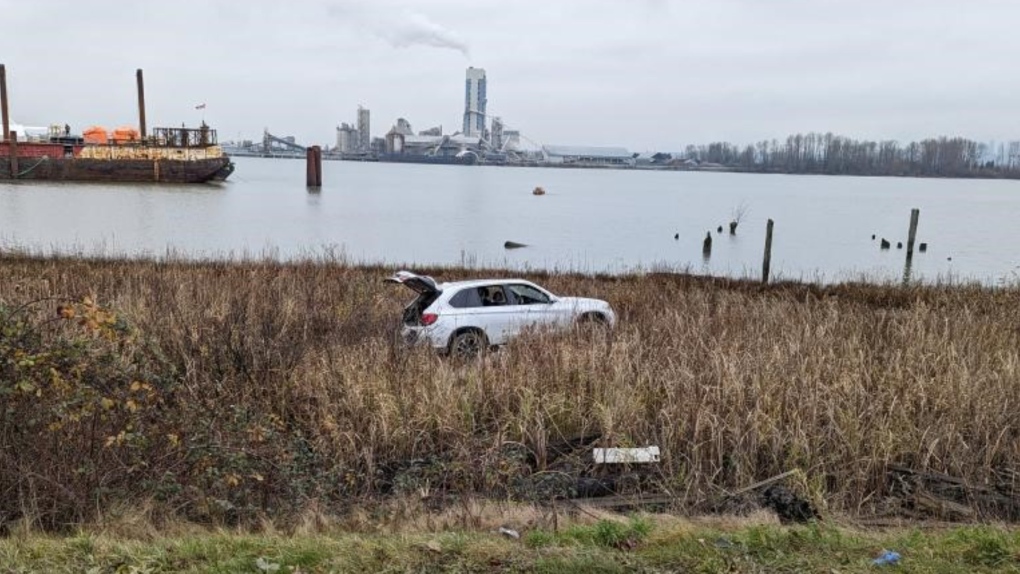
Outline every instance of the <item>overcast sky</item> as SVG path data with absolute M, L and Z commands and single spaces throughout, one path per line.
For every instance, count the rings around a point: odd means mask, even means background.
M 12 119 L 20 124 L 123 125 L 136 123 L 134 70 L 145 69 L 149 126 L 196 124 L 204 117 L 226 139 L 259 138 L 265 126 L 278 135 L 294 135 L 303 143 L 334 144 L 336 124 L 353 121 L 359 103 L 372 110 L 373 135 L 382 136 L 399 116 L 407 118 L 416 131 L 441 124 L 448 133 L 461 127 L 465 68 L 470 65 L 487 69 L 489 110 L 536 143 L 619 145 L 635 150 L 677 150 L 688 144 L 722 140 L 747 143 L 798 132 L 829 131 L 862 138 L 907 140 L 938 135 L 961 135 L 980 140 L 1020 138 L 1020 3 L 1013 0 L 356 0 L 175 0 L 0 0 L 0 62 L 7 64 Z

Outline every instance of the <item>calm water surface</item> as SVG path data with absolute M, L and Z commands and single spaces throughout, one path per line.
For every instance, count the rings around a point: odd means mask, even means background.
M 102 185 L 26 183 L 0 184 L 0 244 L 50 252 L 161 255 L 170 250 L 193 257 L 259 256 L 267 253 L 284 258 L 335 251 L 356 260 L 410 267 L 429 263 L 616 272 L 667 267 L 714 275 L 760 276 L 766 219 L 774 219 L 773 270 L 781 278 L 834 281 L 865 276 L 880 280 L 897 280 L 903 277 L 905 251 L 894 248 L 897 240 L 905 243 L 911 207 L 921 208 L 918 240 L 929 243 L 928 252 L 915 254 L 911 277 L 932 281 L 949 278 L 978 280 L 990 284 L 1020 281 L 1020 182 L 1000 181 L 762 175 L 715 173 L 439 166 L 337 162 L 324 162 L 324 188 L 311 194 L 304 187 L 304 161 L 237 158 L 237 170 L 229 183 L 197 186 Z M 747 211 L 735 237 L 715 232 L 741 204 Z M 702 240 L 708 230 L 714 239 L 711 259 L 702 258 Z M 882 252 L 872 234 L 892 240 L 893 249 Z M 504 250 L 506 240 L 529 244 L 526 249 Z M 530 194 L 537 185 L 547 189 L 544 197 Z

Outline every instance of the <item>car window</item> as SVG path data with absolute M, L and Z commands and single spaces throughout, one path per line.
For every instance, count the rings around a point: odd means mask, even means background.
M 467 289 L 463 289 L 450 298 L 449 304 L 451 307 L 458 308 L 471 308 L 484 306 L 478 289 L 472 288 Z
M 550 302 L 550 298 L 543 292 L 531 286 L 522 284 L 510 284 L 509 289 L 513 295 L 517 305 L 546 304 Z
M 506 293 L 501 285 L 492 285 L 477 288 L 477 292 L 481 300 L 482 306 L 501 306 L 510 304 Z

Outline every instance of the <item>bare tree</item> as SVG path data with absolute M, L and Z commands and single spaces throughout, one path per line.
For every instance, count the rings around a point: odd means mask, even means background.
M 748 213 L 749 209 L 745 202 L 742 202 L 731 211 L 731 220 L 729 224 L 729 231 L 731 235 L 735 235 L 738 225 Z

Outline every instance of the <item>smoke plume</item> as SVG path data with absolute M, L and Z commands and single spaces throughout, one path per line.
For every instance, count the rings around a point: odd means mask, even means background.
M 469 57 L 469 45 L 454 32 L 432 20 L 423 14 L 409 9 L 398 11 L 391 9 L 383 9 L 371 4 L 353 3 L 355 4 L 336 4 L 330 7 L 329 11 L 332 16 L 343 21 L 356 30 L 367 31 L 385 41 L 393 47 L 402 48 L 421 46 L 454 50 L 462 53 L 465 57 Z
M 435 22 L 422 14 L 408 11 L 403 13 L 398 20 L 388 22 L 381 28 L 377 30 L 377 34 L 393 46 L 401 48 L 416 46 L 428 46 L 438 48 L 452 49 L 461 52 L 465 57 L 469 57 L 469 47 L 457 34 Z

